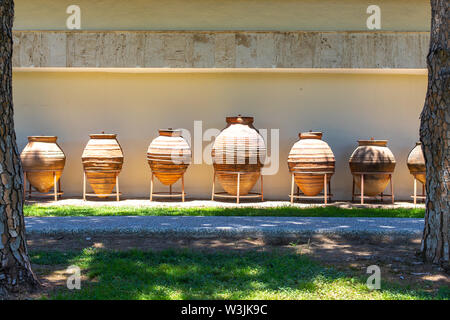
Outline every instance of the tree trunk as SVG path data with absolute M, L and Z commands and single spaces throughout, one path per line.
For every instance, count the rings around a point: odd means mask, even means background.
M 421 249 L 424 259 L 429 262 L 442 264 L 448 268 L 449 260 L 449 216 L 450 208 L 449 201 L 450 177 L 449 173 L 450 135 L 450 92 L 449 79 L 450 73 L 449 58 L 450 54 L 449 43 L 449 0 L 431 0 L 432 14 L 430 49 L 427 57 L 428 71 L 428 89 L 424 106 L 421 116 L 421 123 L 420 134 L 426 165 L 426 187 L 427 193 L 425 223 Z
M 29 289 L 36 286 L 38 282 L 32 271 L 26 245 L 23 209 L 23 176 L 19 153 L 17 148 L 13 120 L 12 85 L 12 30 L 14 11 L 13 0 L 2 0 L 0 4 L 0 21 L 1 25 L 0 42 L 0 67 L 1 71 L 0 82 L 0 299 L 23 288 Z

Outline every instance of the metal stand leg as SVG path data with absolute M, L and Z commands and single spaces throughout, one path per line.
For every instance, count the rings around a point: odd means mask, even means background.
M 327 192 L 328 194 L 327 187 L 327 174 L 324 174 L 324 203 L 327 204 L 328 202 L 328 196 Z
M 240 173 L 238 173 L 237 182 L 237 196 L 236 200 L 237 204 L 239 204 L 240 188 Z
M 413 202 L 415 206 L 417 202 L 417 180 L 415 176 L 414 177 L 414 187 Z
M 422 184 L 422 196 L 424 197 L 423 200 L 425 204 L 426 201 L 426 195 L 425 184 Z
M 54 201 L 57 201 L 58 199 L 58 194 L 57 179 L 56 172 L 53 172 L 54 184 Z
M 184 173 L 181 178 L 182 180 L 182 202 L 185 202 L 185 198 L 184 185 Z
M 261 173 L 260 180 L 261 178 L 260 184 L 261 182 L 261 201 L 264 201 L 264 197 L 263 186 L 263 177 Z
M 84 172 L 83 177 L 83 201 L 86 201 L 86 172 Z
M 30 182 L 28 184 L 28 193 L 30 199 L 32 196 L 32 186 Z
M 294 186 L 295 182 L 294 175 L 292 172 L 291 184 L 291 188 L 290 199 L 291 204 L 293 204 L 294 200 Z
M 391 196 L 392 204 L 396 203 L 395 202 L 394 197 L 394 186 L 392 176 L 392 174 L 389 175 L 391 190 Z
M 119 183 L 119 179 L 117 174 L 116 179 L 116 201 L 120 201 L 120 196 Z
M 212 192 L 211 201 L 214 201 L 215 188 L 216 172 L 214 171 L 213 177 Z
M 153 190 L 154 180 L 154 176 L 153 171 L 151 175 L 150 191 L 150 201 L 152 201 L 153 197 Z
M 28 173 L 24 172 L 24 178 L 23 193 L 24 195 L 23 196 L 26 201 L 27 198 L 27 188 L 26 190 L 27 184 L 27 174 Z
M 361 189 L 361 204 L 364 204 L 364 174 L 361 174 L 361 187 L 360 185 Z
M 331 186 L 331 177 L 329 182 L 328 180 L 328 186 L 329 196 L 329 200 L 332 201 L 332 198 L 331 193 L 332 195 Z
M 354 202 L 355 194 L 355 178 L 352 174 L 352 202 Z

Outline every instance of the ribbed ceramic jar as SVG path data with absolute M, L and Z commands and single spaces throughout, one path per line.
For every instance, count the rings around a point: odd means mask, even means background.
M 415 176 L 421 183 L 425 184 L 426 182 L 426 173 L 425 161 L 421 145 L 421 142 L 417 142 L 416 145 L 411 151 L 408 156 L 407 163 L 407 165 L 411 174 Z
M 291 149 L 288 158 L 288 165 L 290 172 L 294 172 L 294 178 L 297 185 L 306 196 L 316 196 L 323 190 L 324 184 L 324 176 L 318 173 L 328 173 L 327 180 L 329 182 L 335 170 L 335 158 L 331 149 L 327 143 L 322 140 L 322 132 L 305 132 L 299 134 L 299 141 L 296 142 Z
M 57 180 L 57 182 L 60 178 L 65 165 L 66 157 L 63 151 L 57 143 L 57 136 L 30 136 L 28 139 L 28 143 L 23 150 L 20 157 L 22 162 L 23 168 L 27 175 L 27 179 L 32 186 L 41 193 L 47 193 L 54 187 L 54 179 L 53 172 L 55 172 Z
M 116 138 L 116 134 L 103 134 L 91 134 L 88 142 L 82 154 L 82 161 L 86 176 L 94 192 L 101 197 L 107 197 L 102 195 L 111 194 L 116 184 L 116 178 L 121 171 L 124 159 L 122 149 Z
M 159 180 L 159 181 L 165 185 L 172 185 L 186 172 L 191 160 L 191 150 L 189 145 L 185 139 L 181 135 L 181 130 L 174 130 L 170 128 L 168 129 L 159 129 L 159 136 L 152 141 L 149 146 L 147 152 L 147 159 L 152 171 Z
M 254 117 L 246 117 L 239 116 L 235 117 L 226 117 L 227 125 L 216 138 L 212 151 L 213 164 L 218 180 L 226 192 L 235 196 L 237 195 L 237 174 L 232 173 L 240 172 L 245 173 L 240 176 L 239 195 L 244 195 L 248 194 L 260 177 L 261 171 L 266 155 L 266 147 L 262 137 L 253 125 Z
M 387 146 L 387 140 L 358 140 L 359 145 L 355 150 L 351 156 L 349 162 L 350 168 L 355 178 L 356 186 L 360 188 L 361 179 L 359 174 L 354 173 L 371 172 L 380 172 L 393 173 L 395 168 L 396 163 L 394 155 Z M 364 177 L 364 194 L 368 196 L 374 196 L 379 194 L 384 191 L 389 182 L 389 174 L 366 174 Z

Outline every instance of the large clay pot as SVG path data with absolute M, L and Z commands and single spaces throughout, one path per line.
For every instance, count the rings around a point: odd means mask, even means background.
M 159 129 L 159 136 L 150 143 L 147 153 L 147 159 L 152 171 L 159 180 L 165 185 L 173 185 L 185 172 L 190 163 L 191 157 L 191 150 L 189 145 L 185 139 L 181 135 L 181 130 L 174 130 L 170 129 Z
M 411 174 L 415 176 L 421 183 L 425 184 L 426 182 L 426 173 L 425 161 L 421 145 L 421 142 L 417 142 L 416 145 L 411 151 L 408 156 L 407 163 L 407 165 Z
M 55 172 L 57 181 L 59 180 L 65 165 L 66 156 L 57 143 L 57 136 L 30 136 L 28 139 L 28 143 L 23 150 L 21 154 L 21 159 L 24 171 L 26 171 L 27 179 L 32 186 L 41 193 L 47 193 L 54 187 L 54 177 L 53 172 Z
M 359 174 L 354 174 L 354 173 L 363 172 L 382 172 L 391 173 L 394 171 L 396 162 L 393 154 L 387 146 L 387 140 L 372 140 L 358 140 L 359 145 L 350 157 L 349 164 L 351 170 L 354 175 L 356 186 L 360 189 L 361 178 Z M 368 196 L 375 196 L 383 192 L 389 182 L 389 174 L 366 174 L 364 177 L 364 194 Z
M 322 132 L 306 132 L 299 135 L 300 140 L 295 143 L 291 149 L 288 158 L 289 171 L 294 172 L 294 178 L 297 185 L 306 196 L 316 196 L 323 190 L 324 184 L 324 176 L 319 174 L 303 173 L 301 172 L 333 172 L 327 176 L 328 183 L 335 170 L 335 158 L 331 149 L 327 143 L 321 140 L 322 136 Z
M 102 195 L 111 194 L 116 184 L 116 178 L 121 171 L 124 159 L 122 150 L 116 138 L 116 134 L 103 134 L 91 134 L 88 142 L 82 154 L 82 161 L 86 176 L 94 192 L 101 197 L 107 197 Z
M 248 194 L 260 177 L 261 171 L 266 155 L 266 148 L 263 138 L 253 126 L 254 117 L 244 117 L 238 116 L 236 117 L 226 117 L 227 126 L 216 138 L 212 151 L 213 166 L 216 171 L 216 175 L 224 190 L 231 195 L 237 196 L 237 175 L 230 172 L 245 172 L 240 176 L 239 195 L 244 195 Z

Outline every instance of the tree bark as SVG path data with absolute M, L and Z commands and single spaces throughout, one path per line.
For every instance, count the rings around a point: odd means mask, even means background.
M 450 208 L 449 201 L 450 177 L 449 173 L 450 135 L 450 90 L 449 81 L 450 73 L 449 58 L 450 54 L 449 43 L 449 0 L 431 0 L 432 15 L 430 49 L 427 57 L 428 73 L 428 88 L 425 102 L 421 117 L 420 137 L 422 144 L 426 165 L 426 189 L 427 193 L 425 223 L 421 249 L 424 259 L 429 262 L 441 264 L 448 268 L 449 260 L 449 216 Z
M 0 4 L 0 67 L 1 71 L 0 82 L 0 299 L 5 297 L 24 288 L 29 289 L 35 287 L 38 283 L 36 278 L 32 271 L 27 249 L 25 234 L 25 228 L 23 212 L 23 176 L 20 159 L 20 155 L 17 148 L 13 119 L 12 82 L 12 50 L 13 46 L 12 35 L 12 29 L 14 13 L 14 5 L 13 0 L 2 0 Z

